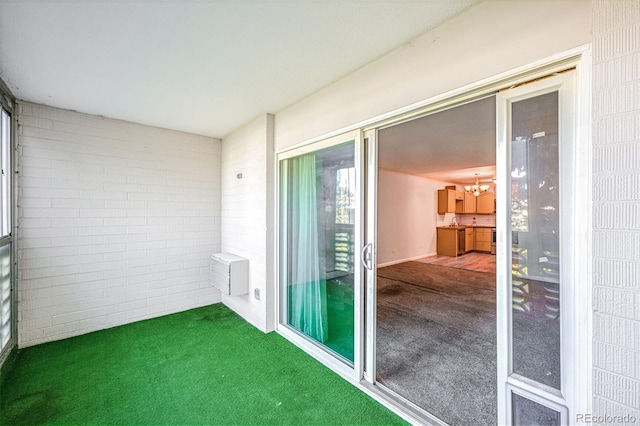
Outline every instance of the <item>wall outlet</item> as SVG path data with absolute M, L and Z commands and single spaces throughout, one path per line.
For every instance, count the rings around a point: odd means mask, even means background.
M 257 288 L 255 288 L 254 291 L 254 297 L 256 300 L 260 300 L 260 290 Z

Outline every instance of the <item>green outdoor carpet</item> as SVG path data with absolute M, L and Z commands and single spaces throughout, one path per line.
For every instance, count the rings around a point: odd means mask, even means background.
M 5 364 L 0 379 L 0 424 L 127 424 L 134 425 L 191 424 L 404 424 L 401 419 L 277 334 L 263 334 L 227 308 L 219 304 L 23 349 Z

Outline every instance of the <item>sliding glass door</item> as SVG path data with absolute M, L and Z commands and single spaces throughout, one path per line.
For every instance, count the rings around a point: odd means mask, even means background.
M 488 374 L 495 387 L 480 386 L 477 375 L 467 374 L 468 385 L 459 385 L 457 374 L 463 374 L 459 368 L 450 369 L 438 355 L 425 367 L 415 362 L 416 358 L 394 358 L 388 365 L 395 370 L 404 361 L 408 384 L 422 391 L 428 381 L 443 390 L 437 381 L 415 378 L 425 371 L 452 371 L 453 391 L 440 395 L 450 411 L 466 409 L 457 393 L 475 393 L 471 401 L 485 400 L 481 409 L 491 414 L 498 424 L 567 424 L 576 415 L 584 396 L 575 362 L 586 345 L 580 341 L 580 282 L 576 277 L 585 277 L 578 269 L 579 229 L 574 225 L 580 199 L 576 188 L 584 188 L 576 178 L 576 164 L 580 159 L 576 137 L 576 71 L 558 67 L 558 73 L 546 78 L 542 72 L 517 79 L 514 88 L 482 93 L 482 97 L 496 94 L 489 125 L 495 129 L 496 165 L 496 274 L 485 283 L 490 321 L 484 329 L 491 338 L 477 338 L 476 348 L 489 341 L 488 356 L 475 356 L 468 345 L 459 345 L 461 355 L 473 355 L 479 367 L 489 372 L 494 364 L 498 374 Z M 377 373 L 380 355 L 376 341 L 380 325 L 377 256 L 378 232 L 378 183 L 380 130 L 391 122 L 384 123 L 284 152 L 278 155 L 278 331 L 334 369 L 351 374 L 353 379 L 417 423 L 462 423 L 443 416 L 429 405 L 382 381 Z M 472 314 L 480 310 L 475 296 L 481 292 L 477 279 L 470 294 L 456 298 Z M 462 321 L 454 314 L 447 317 L 465 326 L 479 326 L 477 314 L 472 321 Z M 419 307 L 430 315 L 443 313 L 441 305 Z M 443 320 L 443 334 L 452 341 L 463 333 L 451 333 Z M 419 115 L 415 112 L 396 120 L 402 124 Z M 442 106 L 428 106 L 425 115 L 434 115 Z M 394 295 L 403 290 L 414 303 L 410 293 L 397 286 L 387 293 Z M 426 214 L 435 215 L 436 209 L 418 205 Z M 457 102 L 455 98 L 441 108 L 444 112 Z M 437 202 L 435 189 L 425 198 Z M 398 149 L 410 150 L 407 140 Z M 424 326 L 415 333 L 430 333 Z M 401 272 L 397 279 L 409 283 Z M 471 337 L 468 328 L 458 327 Z M 450 275 L 463 275 L 451 269 Z M 435 281 L 424 273 L 423 279 Z M 435 292 L 423 291 L 429 297 Z
M 356 359 L 356 326 L 359 316 L 356 302 L 359 294 L 359 276 L 360 266 L 356 261 L 356 246 L 360 237 L 359 190 L 360 185 L 356 157 L 359 139 L 358 134 L 354 133 L 280 155 L 279 163 L 279 322 L 286 328 L 314 345 L 322 348 L 348 365 L 353 366 Z

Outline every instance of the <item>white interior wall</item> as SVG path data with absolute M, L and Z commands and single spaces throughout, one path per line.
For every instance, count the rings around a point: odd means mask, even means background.
M 441 182 L 406 174 L 385 170 L 379 170 L 378 177 L 378 212 L 377 235 L 377 257 L 378 265 L 382 266 L 436 254 L 437 198 L 437 190 L 443 188 L 447 183 Z
M 614 418 L 601 423 L 633 424 L 640 421 L 640 222 L 637 217 L 640 210 L 640 2 L 636 0 L 594 0 L 593 85 L 593 321 L 593 415 Z
M 524 0 L 512 1 L 488 0 L 473 7 L 446 23 L 282 111 L 276 114 L 275 149 L 280 150 L 367 120 L 389 112 L 533 62 L 590 42 L 591 38 L 591 2 L 584 0 Z M 362 30 L 376 30 L 368 29 L 365 22 Z
M 273 269 L 273 234 L 275 225 L 273 215 L 273 115 L 266 114 L 255 119 L 223 139 L 222 146 L 222 251 L 232 253 L 249 259 L 249 294 L 235 297 L 223 295 L 221 301 L 262 331 L 272 331 L 275 325 L 273 319 L 274 306 Z M 259 293 L 259 300 L 255 296 L 256 289 Z
M 214 303 L 220 300 L 219 292 L 209 285 L 208 267 L 210 254 L 220 250 L 220 140 L 156 128 L 28 103 L 20 102 L 18 114 L 18 265 L 18 344 L 23 347 Z

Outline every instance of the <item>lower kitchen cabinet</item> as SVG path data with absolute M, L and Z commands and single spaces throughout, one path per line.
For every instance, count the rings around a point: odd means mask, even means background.
M 491 247 L 492 239 L 491 228 L 475 228 L 475 242 L 474 246 L 476 251 L 491 252 Z
M 475 239 L 475 235 L 474 228 L 470 227 L 465 229 L 465 253 L 467 253 L 475 249 L 475 245 L 474 243 Z
M 474 227 L 457 226 L 453 227 L 437 227 L 437 254 L 447 256 L 458 256 L 473 251 L 485 252 L 490 253 L 492 244 L 492 228 L 486 227 Z
M 437 227 L 437 254 L 447 256 L 457 256 L 465 253 L 465 229 L 458 227 Z

